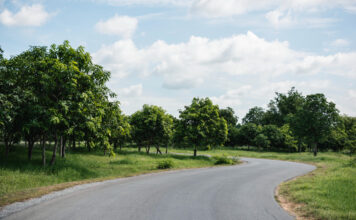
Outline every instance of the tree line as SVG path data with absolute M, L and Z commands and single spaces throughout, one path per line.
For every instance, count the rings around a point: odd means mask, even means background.
M 194 98 L 190 105 L 179 111 L 179 117 L 175 118 L 160 107 L 152 105 L 144 105 L 141 109 L 129 116 L 122 114 L 119 101 L 112 101 L 116 96 L 105 84 L 110 78 L 110 72 L 104 70 L 102 66 L 93 63 L 91 56 L 83 47 L 72 48 L 67 40 L 63 44 L 46 47 L 31 47 L 20 54 L 7 59 L 3 57 L 3 52 L 0 47 L 0 138 L 4 159 L 14 148 L 14 144 L 24 141 L 28 152 L 27 156 L 30 161 L 35 143 L 40 143 L 42 154 L 42 164 L 46 165 L 46 148 L 51 147 L 52 155 L 49 164 L 54 164 L 58 153 L 61 157 L 65 157 L 67 148 L 76 149 L 78 144 L 84 144 L 88 151 L 101 149 L 105 155 L 114 156 L 117 148 L 127 144 L 135 145 L 140 152 L 143 147 L 148 154 L 153 146 L 157 153 L 162 153 L 161 148 L 168 152 L 168 146 L 193 148 L 196 156 L 199 149 L 208 149 L 218 146 L 254 146 L 261 150 L 277 150 L 294 152 L 312 149 L 316 156 L 318 149 L 339 151 L 348 149 L 351 153 L 355 150 L 356 140 L 356 118 L 339 114 L 334 103 L 328 101 L 323 94 L 315 94 L 304 96 L 293 88 L 287 94 L 277 93 L 275 98 L 271 100 L 266 110 L 260 107 L 251 108 L 240 123 L 232 108 L 221 109 L 208 98 Z

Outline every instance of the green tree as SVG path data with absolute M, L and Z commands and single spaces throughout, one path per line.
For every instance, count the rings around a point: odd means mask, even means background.
M 220 109 L 219 112 L 220 117 L 225 119 L 227 123 L 228 130 L 228 134 L 227 139 L 225 143 L 225 145 L 229 145 L 232 146 L 234 145 L 233 141 L 236 135 L 237 128 L 236 128 L 238 120 L 238 118 L 235 114 L 234 110 L 232 108 L 228 107 L 225 109 Z
M 251 123 L 258 125 L 260 125 L 264 124 L 265 111 L 262 109 L 264 108 L 258 107 L 257 106 L 250 109 L 249 110 L 245 116 L 242 120 L 243 125 L 244 124 Z
M 239 143 L 239 144 L 243 145 L 247 145 L 249 150 L 250 145 L 251 146 L 255 146 L 255 142 L 253 141 L 257 135 L 261 132 L 261 127 L 253 123 L 245 123 L 247 124 L 243 124 L 239 129 L 238 135 Z
M 160 107 L 152 105 L 144 105 L 142 110 L 138 111 L 131 115 L 130 122 L 132 128 L 134 140 L 138 144 L 139 152 L 142 145 L 146 148 L 146 153 L 149 154 L 150 148 L 152 146 L 156 147 L 157 153 L 161 153 L 160 146 L 168 146 L 172 133 L 173 121 L 171 116 L 169 115 Z
M 324 94 L 314 94 L 306 96 L 305 101 L 300 109 L 295 116 L 293 125 L 295 126 L 294 130 L 298 130 L 298 134 L 299 133 L 304 136 L 311 145 L 314 150 L 314 156 L 316 156 L 318 151 L 318 144 L 327 138 L 330 134 L 332 130 L 337 124 L 338 119 L 339 115 L 334 103 L 328 102 Z
M 181 121 L 183 130 L 182 130 L 184 139 L 192 146 L 194 147 L 194 156 L 198 155 L 197 154 L 197 149 L 204 147 L 211 146 L 222 145 L 226 141 L 227 135 L 227 124 L 225 119 L 220 117 L 219 113 L 219 109 L 217 105 L 213 105 L 212 101 L 208 98 L 201 99 L 197 98 L 193 98 L 192 102 L 190 106 L 185 106 L 185 109 L 180 111 L 179 117 Z
M 267 149 L 269 147 L 270 143 L 270 142 L 266 136 L 263 134 L 261 133 L 257 135 L 253 140 L 254 145 L 256 145 L 259 149 L 263 148 L 261 149 Z

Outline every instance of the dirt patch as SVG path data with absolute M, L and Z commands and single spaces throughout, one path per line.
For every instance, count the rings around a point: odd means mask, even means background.
M 315 220 L 315 218 L 313 218 L 303 211 L 302 211 L 305 204 L 297 203 L 288 200 L 286 196 L 280 193 L 280 186 L 277 186 L 276 190 L 275 191 L 275 198 L 276 200 L 282 208 L 288 212 L 288 213 L 296 218 L 296 220 Z

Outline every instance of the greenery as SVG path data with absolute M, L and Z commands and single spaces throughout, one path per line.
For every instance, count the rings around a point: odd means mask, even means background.
M 319 153 L 319 157 L 314 157 L 312 153 L 307 152 L 299 153 L 267 152 L 239 150 L 223 147 L 225 148 L 215 149 L 204 152 L 206 154 L 219 157 L 226 155 L 233 156 L 272 159 L 293 161 L 313 164 L 317 166 L 316 170 L 306 175 L 282 184 L 280 188 L 280 193 L 292 202 L 303 204 L 298 213 L 307 219 L 311 218 L 320 219 L 356 219 L 356 160 L 342 153 L 326 152 Z M 191 151 L 190 149 L 174 149 L 173 152 L 182 153 L 187 153 Z
M 165 159 L 163 160 L 158 162 L 157 168 L 160 169 L 169 169 L 174 167 L 174 162 L 170 159 Z
M 178 144 L 182 141 L 184 146 L 189 145 L 194 146 L 194 156 L 197 156 L 197 148 L 204 148 L 211 145 L 218 146 L 224 144 L 227 139 L 227 133 L 228 133 L 226 120 L 219 115 L 219 108 L 217 105 L 213 105 L 212 101 L 208 98 L 202 99 L 197 98 L 193 98 L 192 102 L 190 106 L 185 106 L 184 110 L 180 111 L 179 121 L 175 131 L 180 138 L 175 139 L 179 141 Z
M 225 155 L 221 156 L 214 156 L 213 158 L 215 161 L 215 165 L 220 165 L 224 164 L 233 165 L 238 163 L 240 161 L 235 157 L 229 157 Z

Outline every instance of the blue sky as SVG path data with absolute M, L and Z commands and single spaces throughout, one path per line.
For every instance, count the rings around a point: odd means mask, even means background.
M 74 47 L 82 45 L 90 52 L 95 62 L 103 66 L 113 74 L 107 85 L 118 94 L 118 98 L 125 113 L 130 114 L 139 109 L 146 103 L 161 106 L 173 115 L 178 116 L 178 110 L 190 104 L 192 97 L 209 97 L 221 107 L 232 107 L 240 118 L 253 106 L 265 107 L 276 92 L 286 92 L 293 86 L 305 95 L 320 92 L 325 94 L 329 100 L 335 102 L 341 113 L 356 116 L 356 27 L 356 0 L 332 0 L 272 0 L 268 1 L 252 0 L 73 0 L 56 1 L 52 0 L 0 0 L 0 45 L 5 52 L 6 58 L 28 49 L 30 45 L 47 46 L 69 40 Z

